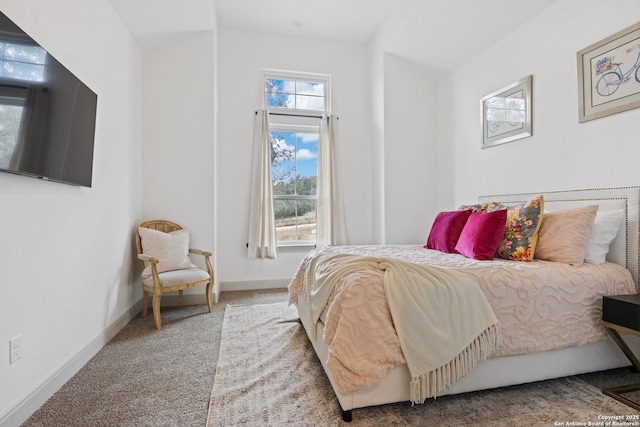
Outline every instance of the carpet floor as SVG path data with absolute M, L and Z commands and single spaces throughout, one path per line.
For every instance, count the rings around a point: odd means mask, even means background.
M 287 301 L 287 289 L 263 291 L 223 292 L 213 314 L 208 313 L 205 306 L 191 306 L 180 308 L 163 308 L 163 330 L 155 330 L 152 316 L 135 318 L 88 363 L 23 424 L 24 427 L 41 426 L 87 427 L 100 426 L 204 426 L 215 422 L 212 417 L 208 419 L 210 399 L 213 395 L 225 313 L 227 305 L 264 305 Z M 595 396 L 617 404 L 614 400 L 600 394 L 598 388 L 640 382 L 639 376 L 626 368 L 622 368 L 551 381 L 547 383 L 563 381 L 567 394 L 556 395 L 556 400 L 562 402 L 567 409 L 563 422 L 573 421 L 570 409 L 575 404 L 571 391 L 582 390 L 584 382 L 596 388 Z M 368 409 L 371 415 L 363 415 L 364 410 L 354 410 L 354 423 L 362 423 L 368 419 L 373 425 L 388 412 L 396 412 L 388 425 L 437 425 L 430 422 L 440 419 L 438 406 L 430 405 L 431 411 L 419 412 L 427 409 L 427 405 L 410 407 L 407 403 Z M 452 407 L 457 407 L 455 414 L 442 425 L 463 425 L 470 400 L 477 396 L 498 394 L 500 389 L 435 399 L 436 405 L 444 405 L 456 399 Z M 333 396 L 333 403 L 327 406 L 336 415 L 322 420 L 321 425 L 335 425 L 341 423 L 339 407 Z M 300 407 L 294 418 L 287 420 L 286 425 L 297 425 L 308 408 Z M 520 400 L 538 401 L 537 397 L 523 391 Z M 625 406 L 614 415 L 639 413 Z M 406 417 L 411 412 L 418 414 L 418 421 Z M 525 419 L 521 425 L 541 425 Z M 612 415 L 604 408 L 594 407 L 605 415 Z M 323 374 L 316 377 L 319 384 L 326 380 Z M 484 411 L 497 410 L 491 408 L 484 402 Z M 296 328 L 294 323 L 286 322 L 282 324 Z M 315 369 L 322 369 L 316 358 Z
M 297 321 L 297 311 L 285 303 L 264 305 L 227 307 L 222 328 L 222 339 L 208 419 L 207 427 L 246 425 L 280 426 L 292 423 L 298 426 L 344 425 L 357 426 L 427 425 L 440 426 L 495 426 L 556 425 L 572 422 L 582 425 L 597 425 L 604 415 L 638 415 L 635 411 L 601 393 L 599 389 L 575 377 L 453 396 L 444 396 L 413 407 L 407 403 L 390 404 L 371 408 L 362 408 L 353 411 L 354 420 L 349 424 L 342 422 L 340 407 L 302 326 Z

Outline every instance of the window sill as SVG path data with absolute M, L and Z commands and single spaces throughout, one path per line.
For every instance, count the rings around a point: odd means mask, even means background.
M 316 247 L 316 243 L 314 242 L 279 242 L 277 245 L 278 248 L 314 248 Z

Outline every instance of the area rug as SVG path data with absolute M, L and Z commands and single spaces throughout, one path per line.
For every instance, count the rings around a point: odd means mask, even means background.
M 288 307 L 286 303 L 264 305 L 227 307 L 223 323 L 219 357 L 207 420 L 207 427 L 246 425 L 251 426 L 328 426 L 339 425 L 362 426 L 402 426 L 406 425 L 429 426 L 514 426 L 596 425 L 608 416 L 637 416 L 637 412 L 605 395 L 598 389 L 577 378 L 571 377 L 491 390 L 439 397 L 424 404 L 411 406 L 408 402 L 354 410 L 352 423 L 343 423 L 338 402 L 298 318 L 295 307 Z

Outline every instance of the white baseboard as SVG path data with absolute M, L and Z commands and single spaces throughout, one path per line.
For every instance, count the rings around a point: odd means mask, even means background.
M 58 369 L 49 377 L 17 403 L 17 404 L 0 417 L 0 427 L 12 427 L 21 425 L 24 422 L 36 411 L 57 391 L 70 379 L 118 333 L 122 329 L 140 312 L 141 301 L 138 301 L 125 313 L 117 319 L 101 334 L 93 340 L 83 349 Z
M 0 416 L 0 427 L 13 427 L 21 425 L 70 379 L 118 333 L 122 329 L 135 317 L 141 312 L 141 300 L 137 300 L 129 310 L 117 319 L 101 334 L 92 341 L 39 385 L 5 413 Z M 219 284 L 220 291 L 236 291 L 284 288 L 288 286 L 290 279 L 276 279 L 278 280 L 224 282 Z M 183 295 L 183 305 L 206 305 L 206 294 L 202 293 L 187 293 Z M 178 306 L 178 293 L 173 293 L 162 296 L 162 306 Z M 151 310 L 151 305 L 149 302 L 148 315 L 152 315 Z M 214 293 L 216 303 L 218 301 L 218 293 Z
M 278 289 L 286 288 L 290 284 L 290 279 L 275 279 L 271 280 L 236 281 L 228 282 L 222 282 L 218 285 L 221 292 L 242 291 L 253 290 Z M 206 295 L 204 291 L 197 291 L 195 292 L 183 293 L 183 305 L 207 305 Z M 175 307 L 179 305 L 179 296 L 177 292 L 172 292 L 162 296 L 161 303 L 161 307 Z M 151 311 L 151 297 L 148 303 L 148 316 Z M 214 302 L 217 303 L 219 299 L 214 291 Z M 141 303 L 137 304 L 139 308 Z
M 220 282 L 221 292 L 230 291 L 260 290 L 266 289 L 287 288 L 291 280 L 290 278 L 286 279 L 257 280 L 249 281 Z
M 199 293 L 197 294 L 183 294 L 183 306 L 198 305 L 207 305 L 207 299 L 205 293 Z M 161 303 L 161 307 L 175 307 L 179 306 L 179 297 L 177 293 L 169 293 L 162 295 Z M 148 316 L 152 311 L 152 303 L 150 297 L 148 304 Z M 214 295 L 214 303 L 217 302 Z
M 278 289 L 287 288 L 291 279 L 274 279 L 272 280 L 234 281 L 228 282 L 222 282 L 218 285 L 221 292 L 244 291 L 253 290 Z M 203 291 L 183 293 L 183 305 L 207 305 L 206 295 Z M 161 307 L 175 307 L 179 305 L 179 296 L 177 292 L 172 292 L 162 296 L 161 303 Z M 151 311 L 151 300 L 149 300 L 148 307 L 148 316 Z M 214 291 L 215 303 L 219 300 L 218 296 Z

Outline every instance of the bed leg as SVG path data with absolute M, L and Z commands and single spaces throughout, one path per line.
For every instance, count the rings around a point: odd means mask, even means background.
M 352 410 L 342 410 L 342 415 L 343 421 L 347 422 L 351 422 L 352 420 Z

